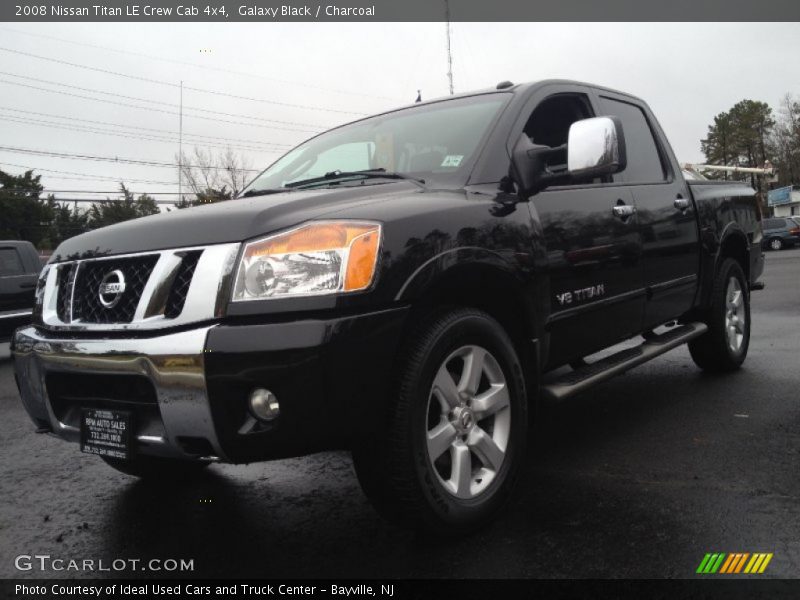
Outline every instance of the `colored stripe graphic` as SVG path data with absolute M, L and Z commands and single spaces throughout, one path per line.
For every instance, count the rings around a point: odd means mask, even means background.
M 722 566 L 720 570 L 720 573 L 725 573 L 729 572 L 731 565 L 734 561 L 736 555 L 734 554 L 729 554 L 727 559 Z
M 696 573 L 700 574 L 705 572 L 705 568 L 710 560 L 711 556 L 711 554 L 707 553 L 704 557 L 697 569 Z
M 696 571 L 699 574 L 741 574 L 739 573 L 750 574 L 763 573 L 773 557 L 773 553 L 706 553 Z

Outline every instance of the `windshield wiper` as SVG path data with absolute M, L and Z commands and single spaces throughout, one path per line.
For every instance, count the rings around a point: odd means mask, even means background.
M 268 195 L 272 194 L 283 193 L 294 191 L 290 188 L 285 187 L 283 188 L 273 188 L 257 189 L 249 190 L 237 197 L 239 198 Z
M 390 179 L 405 180 L 411 181 L 424 188 L 425 180 L 413 177 L 400 173 L 388 171 L 382 167 L 377 169 L 373 169 L 354 171 L 344 171 L 336 170 L 326 173 L 323 176 L 292 182 L 285 185 L 286 188 L 297 188 L 320 183 L 325 183 L 344 178 L 354 177 Z

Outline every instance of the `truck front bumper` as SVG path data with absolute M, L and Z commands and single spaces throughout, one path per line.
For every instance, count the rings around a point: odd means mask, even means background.
M 406 312 L 403 308 L 331 319 L 312 319 L 277 323 L 217 324 L 150 337 L 68 337 L 29 326 L 16 331 L 12 343 L 17 383 L 24 406 L 39 430 L 78 443 L 82 408 L 124 409 L 134 413 L 135 453 L 176 458 L 246 462 L 299 455 L 319 450 L 347 447 L 353 437 L 379 425 L 385 407 L 390 371 Z M 249 396 L 255 388 L 266 388 L 277 397 L 281 413 L 274 421 L 264 422 L 254 418 L 249 409 Z

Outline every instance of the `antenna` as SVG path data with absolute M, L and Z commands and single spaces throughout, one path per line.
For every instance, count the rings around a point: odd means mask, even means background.
M 183 83 L 181 79 L 180 84 L 180 92 L 179 115 L 179 155 L 178 159 L 179 177 L 179 202 L 182 202 L 182 109 L 183 87 Z
M 454 94 L 453 76 L 452 67 L 451 37 L 451 35 L 449 0 L 444 0 L 445 6 L 446 34 L 447 49 L 448 71 L 447 76 L 448 74 L 450 96 Z

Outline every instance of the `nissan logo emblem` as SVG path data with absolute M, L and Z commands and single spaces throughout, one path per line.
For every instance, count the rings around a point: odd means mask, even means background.
M 98 297 L 101 304 L 106 308 L 110 309 L 117 305 L 121 298 L 126 288 L 125 277 L 121 270 L 113 270 L 106 274 L 100 282 Z

